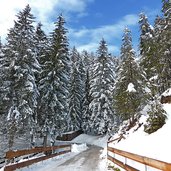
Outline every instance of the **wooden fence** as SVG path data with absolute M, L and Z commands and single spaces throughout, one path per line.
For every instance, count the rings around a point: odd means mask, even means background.
M 19 157 L 29 155 L 31 154 L 44 153 L 46 154 L 46 156 L 43 156 L 36 158 L 28 160 L 18 163 L 11 163 L 10 165 L 6 165 L 4 169 L 4 171 L 11 171 L 24 167 L 28 166 L 34 163 L 48 159 L 56 156 L 70 152 L 71 152 L 71 145 L 58 145 L 60 146 L 44 147 L 38 147 L 31 149 L 22 150 L 14 151 L 9 151 L 7 152 L 5 157 L 8 162 L 13 160 Z M 57 152 L 56 152 L 54 151 L 58 149 L 61 151 Z M 65 149 L 65 148 L 69 148 L 70 149 Z
M 119 166 L 127 171 L 141 171 L 129 165 L 125 162 L 120 161 L 114 157 L 112 156 L 116 156 L 114 155 L 111 156 L 109 153 L 110 152 L 114 154 L 116 154 L 120 156 L 125 157 L 125 159 L 130 159 L 137 162 L 146 165 L 144 166 L 148 166 L 164 171 L 171 171 L 171 163 L 169 163 L 165 162 L 150 158 L 143 156 L 142 156 L 128 152 L 121 150 L 119 150 L 115 148 L 109 147 L 109 144 L 107 148 L 108 152 L 108 161 L 109 160 Z

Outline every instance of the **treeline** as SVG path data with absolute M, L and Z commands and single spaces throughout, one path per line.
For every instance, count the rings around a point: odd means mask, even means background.
M 73 131 L 81 129 L 86 133 L 96 134 L 115 133 L 124 120 L 128 120 L 131 126 L 144 114 L 148 115 L 147 123 L 144 128 L 146 132 L 151 133 L 157 130 L 165 123 L 166 117 L 159 101 L 159 96 L 171 86 L 171 3 L 167 0 L 163 0 L 162 17 L 157 16 L 155 22 L 154 27 L 150 25 L 146 14 L 140 14 L 140 18 L 139 22 L 140 28 L 140 34 L 139 55 L 137 55 L 133 49 L 131 32 L 127 27 L 124 31 L 121 48 L 121 52 L 119 57 L 115 57 L 109 54 L 106 41 L 102 39 L 99 44 L 96 54 L 85 51 L 79 53 L 76 48 L 70 49 L 65 26 L 65 21 L 63 16 L 59 15 L 55 24 L 55 28 L 48 37 L 42 29 L 42 24 L 38 23 L 36 27 L 33 26 L 35 17 L 31 13 L 31 9 L 29 5 L 17 14 L 17 19 L 14 23 L 14 27 L 9 30 L 6 40 L 6 44 L 0 44 L 0 115 L 1 133 L 5 135 L 8 142 L 8 147 L 12 148 L 14 142 L 18 137 L 22 137 L 29 141 L 33 146 L 35 142 L 35 137 L 41 134 L 45 146 L 47 142 L 47 136 L 50 135 L 53 144 L 56 136 L 68 131 Z

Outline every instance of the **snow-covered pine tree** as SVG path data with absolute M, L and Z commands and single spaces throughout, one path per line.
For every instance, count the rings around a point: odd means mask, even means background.
M 124 33 L 122 41 L 123 42 L 121 48 L 121 61 L 119 69 L 117 73 L 117 77 L 115 86 L 114 97 L 114 108 L 116 116 L 117 116 L 120 123 L 124 121 L 125 120 L 129 120 L 130 124 L 133 124 L 136 120 L 138 116 L 139 112 L 142 108 L 142 104 L 144 104 L 145 92 L 144 87 L 145 89 L 144 80 L 145 82 L 145 77 L 143 72 L 140 68 L 138 64 L 135 59 L 135 51 L 133 50 L 132 43 L 132 39 L 131 32 L 127 27 L 124 31 Z
M 85 70 L 88 70 L 90 67 L 91 66 L 93 57 L 90 55 L 92 54 L 90 54 L 86 51 L 84 50 L 81 55 L 82 60 L 85 67 Z
M 43 68 L 45 67 L 47 58 L 48 58 L 49 42 L 49 41 L 45 33 L 42 29 L 42 24 L 40 23 L 38 23 L 35 30 L 34 34 L 35 44 L 35 52 L 38 60 L 41 67 L 41 68 L 40 72 L 36 74 L 36 82 L 39 88 L 39 84 L 40 82 L 42 76 L 43 78 Z M 38 124 L 40 127 L 40 129 L 43 129 L 44 123 L 44 119 L 46 118 L 43 113 L 42 115 L 41 106 L 42 106 L 41 103 L 42 93 L 39 89 L 40 95 L 38 99 L 37 112 L 37 118 Z
M 82 116 L 82 108 L 83 90 L 83 86 L 82 82 L 83 82 L 81 73 L 79 69 L 80 67 L 80 56 L 78 52 L 75 47 L 72 49 L 71 56 L 71 72 L 70 85 L 70 89 L 69 106 L 69 115 L 71 120 L 70 126 L 71 124 L 71 130 L 78 130 L 81 128 Z
M 39 94 L 35 80 L 35 74 L 40 68 L 38 61 L 37 61 L 34 49 L 35 49 L 34 38 L 34 29 L 33 25 L 34 19 L 33 15 L 31 13 L 31 9 L 29 5 L 27 5 L 24 10 L 20 11 L 17 16 L 17 20 L 13 28 L 9 32 L 7 39 L 7 43 L 5 47 L 5 55 L 9 62 L 8 69 L 8 73 L 7 77 L 10 83 L 9 87 L 10 91 L 9 97 L 10 99 L 9 110 L 7 120 L 8 118 L 9 130 L 10 137 L 9 142 L 13 141 L 14 135 L 16 132 L 24 135 L 26 132 L 26 138 L 30 137 L 31 144 L 35 143 L 34 142 L 34 129 L 36 122 L 36 116 L 37 98 Z M 12 145 L 12 143 L 9 143 L 9 149 Z M 17 125 L 14 130 L 12 126 Z
M 152 27 L 149 23 L 148 21 L 148 17 L 143 13 L 140 13 L 139 18 L 140 29 L 141 33 L 140 38 L 140 54 L 143 55 L 145 55 L 143 54 L 149 51 L 149 46 L 150 45 L 147 45 L 151 43 L 149 42 L 153 37 L 154 32 Z
M 0 141 L 1 146 L 1 150 L 7 149 L 8 147 L 7 141 L 8 141 L 6 132 L 7 134 L 8 125 L 3 123 L 6 123 L 7 119 L 7 115 L 9 107 L 10 97 L 9 99 L 10 90 L 9 88 L 10 82 L 8 78 L 9 64 L 9 62 L 6 56 L 5 55 L 4 51 L 5 49 L 3 45 L 1 43 L 0 54 L 0 88 L 0 125 L 1 125 L 0 129 L 1 135 L 0 134 L 1 143 Z
M 146 73 L 148 79 L 152 77 L 156 74 L 156 70 L 155 66 L 156 62 L 155 57 L 156 59 L 155 52 L 154 29 L 152 27 L 149 23 L 148 21 L 148 17 L 144 14 L 142 12 L 139 16 L 139 22 L 141 34 L 140 35 L 140 46 L 139 44 L 140 52 L 140 58 L 141 56 L 140 64 Z
M 149 117 L 148 117 L 145 125 L 144 126 L 144 131 L 150 134 L 156 131 L 162 127 L 166 122 L 167 115 L 158 99 L 155 97 L 154 96 L 154 100 L 149 103 L 149 107 L 148 108 L 147 113 Z
M 43 66 L 43 70 L 42 77 L 40 81 L 40 86 L 39 86 L 41 93 L 41 110 L 44 114 L 46 116 L 44 119 L 44 124 L 46 128 L 50 128 L 49 130 L 52 136 L 54 134 L 59 134 L 64 132 L 67 130 L 68 124 L 68 117 L 69 105 L 68 107 L 69 86 L 70 62 L 68 50 L 68 40 L 66 35 L 67 31 L 64 26 L 65 22 L 65 21 L 62 15 L 61 14 L 58 18 L 57 22 L 55 24 L 55 28 L 51 35 L 50 50 L 48 57 L 46 59 L 45 65 Z
M 91 113 L 89 109 L 89 105 L 91 101 L 90 88 L 90 74 L 92 70 L 93 66 L 93 64 L 94 56 L 90 54 L 86 51 L 83 51 L 81 55 L 82 57 L 83 64 L 85 69 L 84 72 L 85 72 L 84 89 L 84 94 L 82 108 L 82 128 L 85 133 L 89 133 L 90 131 L 90 122 L 89 122 L 91 117 Z
M 35 51 L 38 61 L 40 65 L 41 69 L 35 76 L 36 76 L 36 82 L 39 89 L 39 84 L 43 73 L 43 68 L 46 64 L 46 58 L 48 58 L 49 42 L 49 41 L 45 33 L 42 29 L 42 27 L 43 25 L 39 22 L 36 27 L 34 34 L 35 44 Z M 44 111 L 42 113 L 41 109 L 42 103 L 41 105 L 42 91 L 41 93 L 40 90 L 39 91 L 40 94 L 37 101 L 38 101 L 37 108 L 37 127 L 36 131 L 39 132 L 40 132 L 45 136 L 44 139 L 44 144 L 46 147 L 47 143 L 47 128 L 45 128 L 45 119 L 46 117 Z M 38 135 L 37 136 L 38 138 Z
M 112 68 L 113 63 L 111 59 L 108 54 L 108 50 L 107 45 L 104 39 L 101 39 L 99 47 L 97 53 L 98 57 L 97 58 L 94 62 L 93 69 L 90 78 L 90 88 L 91 102 L 89 106 L 89 109 L 91 112 L 90 124 L 91 132 L 94 132 L 96 134 L 103 134 L 109 131 L 114 125 L 115 119 L 114 121 L 113 104 L 113 100 L 112 95 L 113 91 L 114 79 L 114 71 L 110 68 Z
M 81 107 L 80 105 L 81 109 L 81 115 L 83 115 L 83 102 L 85 95 L 86 91 L 85 93 L 86 89 L 85 91 L 86 81 L 86 66 L 85 66 L 81 55 L 79 55 L 78 68 L 78 69 L 80 76 L 81 81 L 80 82 L 80 87 L 81 87 L 80 91 L 81 89 L 80 93 L 81 97 L 80 102 L 81 100 Z
M 82 129 L 85 133 L 89 133 L 90 131 L 90 122 L 89 122 L 91 117 L 91 113 L 89 107 L 91 101 L 90 90 L 90 82 L 89 75 L 89 71 L 87 68 L 86 72 L 85 83 L 85 93 L 83 99 L 82 115 Z
M 171 85 L 171 1 L 169 0 L 165 0 L 161 1 L 163 2 L 162 13 L 163 11 L 163 20 L 161 24 L 162 24 L 162 30 L 160 36 L 160 41 L 158 41 L 158 43 L 160 46 L 158 50 L 160 53 L 160 68 L 158 77 L 159 85 L 159 92 L 160 94 L 167 90 Z
M 6 83 L 5 79 L 6 77 L 6 73 L 7 73 L 5 69 L 6 60 L 5 56 L 3 52 L 3 48 L 1 42 L 0 45 L 1 43 L 0 48 L 0 78 L 1 76 L 0 83 L 0 126 L 1 124 L 0 132 L 4 132 L 6 125 L 7 124 L 3 124 L 6 122 L 6 115 L 8 107 L 7 102 L 8 104 L 9 99 L 6 98 L 8 93 L 9 93 L 7 88 L 5 87 Z
M 4 57 L 4 53 L 2 51 L 2 46 L 0 41 L 0 78 L 1 76 L 0 83 L 0 100 L 1 98 L 0 103 L 0 117 L 3 113 L 4 115 L 4 107 L 6 107 L 6 105 L 3 105 L 3 100 L 4 86 L 4 66 L 5 62 L 4 59 L 5 61 Z
M 160 94 L 164 91 L 161 91 L 161 87 L 162 83 L 160 86 L 161 78 L 160 76 L 163 69 L 162 62 L 163 64 L 164 59 L 162 53 L 163 55 L 162 49 L 161 51 L 162 45 L 162 33 L 164 29 L 164 21 L 162 17 L 156 16 L 156 18 L 154 22 L 154 27 L 153 32 L 154 32 L 153 36 L 151 40 L 152 40 L 149 46 L 149 50 L 145 55 L 141 56 L 141 59 L 140 64 L 145 71 L 146 71 L 146 75 L 149 82 L 149 87 L 151 91 L 151 100 L 153 101 L 155 96 Z
M 38 23 L 36 27 L 34 35 L 35 39 L 35 51 L 37 55 L 38 60 L 41 65 L 44 65 L 44 63 L 47 53 L 48 48 L 49 50 L 49 41 L 45 33 L 42 29 L 42 26 L 44 26 L 40 23 Z
M 165 57 L 165 54 L 163 49 L 167 43 L 164 42 L 164 34 L 166 26 L 165 23 L 166 23 L 165 19 L 158 16 L 157 16 L 155 20 L 155 22 L 153 32 L 153 37 L 152 35 L 150 39 L 144 40 L 144 42 L 147 47 L 146 49 L 145 46 L 141 46 L 143 52 L 141 55 L 141 61 L 140 63 L 146 72 L 149 83 L 149 87 L 151 91 L 149 92 L 148 101 L 148 108 L 147 113 L 148 117 L 146 125 L 144 127 L 144 131 L 148 133 L 152 133 L 159 129 L 160 128 L 165 124 L 166 116 L 166 115 L 160 103 L 158 98 L 161 93 L 168 87 L 168 83 L 167 80 L 169 77 L 167 76 L 169 72 L 170 68 L 169 63 Z
M 70 62 L 68 48 L 69 45 L 67 37 L 67 31 L 64 26 L 65 22 L 65 20 L 63 16 L 61 14 L 58 18 L 58 20 L 55 24 L 56 27 L 52 34 L 51 43 L 52 48 L 51 49 L 51 58 L 54 59 L 56 71 L 56 77 L 58 78 L 59 84 L 57 90 L 57 108 L 55 120 L 55 126 L 57 126 L 57 128 L 63 132 L 67 130 L 67 120 L 69 107 L 68 104 L 69 89 L 68 84 L 69 84 L 70 66 Z

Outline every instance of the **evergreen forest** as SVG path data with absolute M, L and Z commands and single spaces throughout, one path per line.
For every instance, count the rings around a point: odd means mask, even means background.
M 77 47 L 70 47 L 69 41 L 67 36 L 68 32 L 64 17 L 61 13 L 54 24 L 55 28 L 48 36 L 42 29 L 43 23 L 35 23 L 35 18 L 32 13 L 29 5 L 19 12 L 12 28 L 9 29 L 5 43 L 0 42 L 0 135 L 6 143 L 7 149 L 12 149 L 17 139 L 21 139 L 25 142 L 29 142 L 29 146 L 34 146 L 38 138 L 41 138 L 43 145 L 46 146 L 48 137 L 50 137 L 52 145 L 55 142 L 56 138 L 66 132 L 81 130 L 85 133 L 93 135 L 115 134 L 121 125 L 126 121 L 129 128 L 138 122 L 140 117 L 144 114 L 148 116 L 144 127 L 144 131 L 150 134 L 162 127 L 165 123 L 167 118 L 166 114 L 162 108 L 160 100 L 162 93 L 171 87 L 171 4 L 169 0 L 162 0 L 162 16 L 156 16 L 153 27 L 149 22 L 145 13 L 139 13 L 139 40 L 138 51 L 133 50 L 132 35 L 131 31 L 128 27 L 123 30 L 122 44 L 120 48 L 120 56 L 115 56 L 109 53 L 107 43 L 103 37 L 99 42 L 98 49 L 91 51 L 96 51 L 96 53 L 86 51 L 78 52 Z

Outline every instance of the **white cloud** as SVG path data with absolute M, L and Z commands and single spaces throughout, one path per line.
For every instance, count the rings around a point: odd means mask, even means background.
M 80 52 L 85 51 L 83 50 L 87 50 L 89 52 L 96 52 L 96 50 L 97 50 L 99 45 L 98 42 L 94 43 L 93 42 L 91 43 L 85 44 L 76 46 L 77 50 Z M 108 48 L 109 53 L 112 52 L 110 53 L 114 54 L 112 53 L 119 54 L 120 50 L 120 47 L 116 46 L 113 46 L 112 45 L 108 46 Z
M 90 44 L 85 44 L 76 46 L 76 47 L 79 52 L 82 52 L 84 50 L 88 50 L 86 51 L 91 52 L 95 50 L 96 48 L 97 50 L 98 44 L 96 43 L 88 43 Z
M 56 17 L 60 12 L 64 12 L 65 14 L 76 13 L 80 17 L 88 15 L 86 11 L 87 4 L 95 0 L 13 0 L 15 1 L 9 0 L 0 0 L 0 35 L 2 38 L 2 42 L 5 38 L 9 28 L 13 27 L 14 20 L 16 20 L 16 14 L 23 9 L 28 3 L 31 7 L 33 15 L 36 17 L 36 21 L 41 21 L 44 26 L 44 30 L 48 33 L 54 28 L 54 23 L 50 20 L 51 16 Z M 114 45 L 116 39 L 121 39 L 123 32 L 123 30 L 127 25 L 128 27 L 137 25 L 138 17 L 139 16 L 132 14 L 125 16 L 116 23 L 109 25 L 104 25 L 96 28 L 90 29 L 84 28 L 80 29 L 76 29 L 70 28 L 69 31 L 69 35 L 71 46 L 77 46 L 79 51 L 83 50 L 83 49 L 92 51 L 93 49 L 97 49 L 98 43 L 102 37 L 109 43 L 113 42 Z M 120 47 L 110 45 L 109 48 L 110 51 L 118 53 Z
M 70 43 L 73 45 L 76 45 L 79 51 L 84 50 L 93 51 L 91 50 L 97 49 L 98 45 L 98 42 L 103 38 L 109 43 L 113 42 L 114 45 L 116 39 L 122 40 L 121 39 L 122 34 L 123 36 L 123 31 L 125 27 L 128 27 L 137 26 L 138 22 L 138 15 L 133 14 L 129 14 L 120 19 L 117 23 L 109 25 L 104 25 L 100 27 L 92 29 L 83 28 L 79 30 L 75 29 L 69 29 L 69 36 L 71 40 L 73 40 L 75 41 Z M 113 53 L 113 52 L 118 54 L 119 52 L 120 47 L 110 45 L 109 47 L 109 51 Z M 76 43 L 79 42 L 79 44 Z
M 75 37 L 79 38 L 87 35 L 91 36 L 92 40 L 96 40 L 100 38 L 105 37 L 106 39 L 110 39 L 112 37 L 110 36 L 117 38 L 119 37 L 120 39 L 120 36 L 123 32 L 124 28 L 128 26 L 128 27 L 131 26 L 137 25 L 138 20 L 138 16 L 136 15 L 127 15 L 121 19 L 118 23 L 110 25 L 106 25 L 96 28 L 92 29 L 88 29 L 84 28 L 80 30 L 73 30 L 72 28 L 71 32 Z
M 54 15 L 58 15 L 61 11 L 67 13 L 73 12 L 83 14 L 87 5 L 87 3 L 92 1 L 94 0 L 12 0 L 0 0 L 0 37 L 1 35 L 3 40 L 4 39 L 8 29 L 12 27 L 13 27 L 13 22 L 16 18 L 15 16 L 20 10 L 24 9 L 27 4 L 31 5 L 33 15 L 35 16 L 37 21 L 41 21 L 43 24 L 46 31 L 50 31 L 53 26 L 49 18 Z

